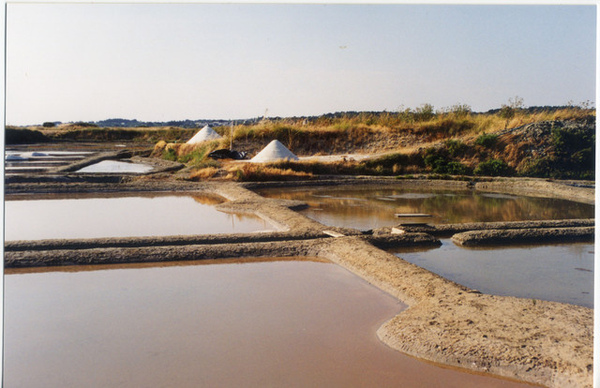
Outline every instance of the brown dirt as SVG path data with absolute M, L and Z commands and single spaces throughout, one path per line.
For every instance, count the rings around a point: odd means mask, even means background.
M 573 242 L 582 241 L 593 242 L 594 238 L 594 226 L 590 227 L 545 228 L 519 229 L 493 229 L 481 231 L 470 231 L 456 234 L 452 236 L 452 240 L 456 245 L 469 246 L 514 243 L 532 243 L 555 242 Z

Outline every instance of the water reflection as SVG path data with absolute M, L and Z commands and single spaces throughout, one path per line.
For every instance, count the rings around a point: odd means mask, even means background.
M 244 233 L 274 229 L 271 225 L 257 216 L 225 213 L 216 210 L 212 205 L 223 201 L 213 196 L 187 196 L 165 195 L 143 196 L 112 195 L 100 197 L 91 195 L 73 196 L 51 196 L 46 199 L 29 200 L 23 199 L 5 201 L 5 240 L 31 240 L 61 238 L 81 238 L 182 235 L 230 233 Z
M 307 202 L 310 207 L 302 212 L 309 217 L 330 226 L 352 227 L 363 230 L 395 225 L 401 222 L 423 222 L 423 219 L 397 219 L 395 213 L 424 213 L 433 216 L 425 221 L 431 223 L 449 223 L 553 219 L 590 218 L 594 216 L 594 206 L 565 200 L 484 193 L 468 190 L 449 191 L 445 190 L 424 190 L 404 189 L 376 186 L 367 186 L 359 188 L 347 188 L 283 189 L 262 189 L 257 192 L 267 197 L 299 200 Z
M 484 248 L 464 248 L 454 245 L 450 239 L 443 239 L 441 247 L 429 250 L 417 249 L 408 249 L 396 250 L 396 255 L 407 261 L 429 270 L 458 283 L 490 294 L 530 298 L 575 304 L 593 308 L 594 270 L 594 245 L 587 243 L 555 244 L 540 246 L 519 246 Z
M 375 386 L 380 387 L 517 387 L 526 385 L 439 367 L 410 358 L 387 347 L 377 340 L 374 330 L 406 306 L 337 265 L 315 261 L 271 261 L 258 263 L 206 265 L 131 266 L 127 268 L 73 272 L 13 273 L 6 276 L 5 308 L 4 387 L 28 386 L 61 387 L 146 387 L 155 386 L 196 387 L 201 386 L 232 387 L 298 386 L 353 387 Z

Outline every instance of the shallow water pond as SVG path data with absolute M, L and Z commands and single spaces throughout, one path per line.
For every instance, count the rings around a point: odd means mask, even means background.
M 447 223 L 589 218 L 594 218 L 594 206 L 565 200 L 519 196 L 464 190 L 460 191 L 403 189 L 383 186 L 365 186 L 357 188 L 304 188 L 259 190 L 260 194 L 269 197 L 303 200 L 311 206 L 302 213 L 326 225 L 348 227 L 365 230 L 407 222 Z M 575 244 L 509 247 L 496 246 L 485 249 L 469 249 L 456 246 L 447 238 L 440 248 L 399 253 L 399 257 L 463 285 L 487 293 L 556 301 L 593 307 L 594 244 Z M 396 218 L 395 213 L 425 213 L 433 216 L 422 218 Z
M 384 322 L 405 308 L 403 304 L 340 267 L 329 262 L 302 260 L 255 261 L 208 260 L 201 262 L 173 263 L 158 265 L 99 266 L 28 270 L 8 270 L 5 278 L 4 387 L 24 386 L 65 387 L 142 387 L 159 386 L 182 387 L 366 387 L 518 387 L 524 384 L 442 368 L 410 358 L 385 346 L 377 339 L 375 331 Z
M 256 190 L 265 197 L 300 200 L 309 203 L 309 208 L 301 212 L 310 218 L 329 226 L 349 227 L 364 230 L 396 225 L 403 222 L 452 223 L 501 221 L 586 218 L 594 218 L 594 206 L 558 199 L 540 198 L 481 192 L 472 190 L 427 190 L 409 189 L 385 186 L 363 186 L 356 188 L 281 188 Z M 432 217 L 410 217 L 396 218 L 397 213 L 406 214 L 423 213 Z
M 164 195 L 130 196 L 120 195 L 90 196 L 81 195 L 73 196 L 49 196 L 44 199 L 27 200 L 22 198 L 5 201 L 5 240 L 30 240 L 64 238 L 128 237 L 137 236 L 155 236 L 239 233 L 273 230 L 273 226 L 256 216 L 223 213 L 215 209 L 214 205 L 224 201 L 219 198 L 197 195 Z
M 20 150 L 5 150 L 5 174 L 14 174 L 32 172 L 41 172 L 46 170 L 51 167 L 57 167 L 61 165 L 66 165 L 90 155 L 93 152 L 87 151 L 65 151 L 41 149 L 33 151 L 25 147 Z
M 520 246 L 477 248 L 465 248 L 457 246 L 449 239 L 443 239 L 441 248 L 426 250 L 395 250 L 396 256 L 465 286 L 490 294 L 547 300 L 575 304 L 594 308 L 594 243 L 584 243 L 556 244 L 537 246 L 528 245 Z

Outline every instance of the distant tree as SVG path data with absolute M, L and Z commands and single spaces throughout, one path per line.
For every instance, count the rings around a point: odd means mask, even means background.
M 57 125 L 53 122 L 44 122 L 43 125 L 43 127 L 47 128 L 51 128 L 56 126 Z
M 506 120 L 504 129 L 506 130 L 510 121 L 515 115 L 516 111 L 523 108 L 524 102 L 522 98 L 516 96 L 513 98 L 509 98 L 509 105 L 503 104 L 500 110 L 500 116 Z
M 414 114 L 416 121 L 428 121 L 432 119 L 435 115 L 434 106 L 431 104 L 427 103 L 423 104 L 419 107 L 415 109 L 415 113 Z

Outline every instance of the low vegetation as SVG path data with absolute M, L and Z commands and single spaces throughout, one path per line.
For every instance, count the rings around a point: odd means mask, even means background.
M 53 140 L 92 141 L 131 141 L 143 144 L 155 144 L 153 156 L 184 163 L 190 173 L 190 179 L 227 179 L 244 180 L 277 179 L 275 175 L 286 176 L 280 179 L 306 179 L 316 175 L 338 174 L 357 175 L 401 175 L 427 173 L 442 176 L 510 175 L 555 178 L 594 179 L 595 139 L 595 111 L 586 103 L 576 106 L 524 108 L 522 99 L 515 97 L 500 108 L 483 113 L 474 113 L 468 105 L 460 104 L 436 110 L 431 104 L 424 104 L 416 108 L 401 108 L 394 112 L 341 112 L 309 117 L 274 118 L 242 124 L 213 128 L 224 138 L 199 145 L 189 145 L 185 143 L 199 128 L 171 127 L 106 128 L 84 123 L 47 125 L 26 128 L 7 128 L 7 144 L 13 133 L 22 139 L 34 141 Z M 252 156 L 275 138 L 299 156 L 310 156 L 360 153 L 385 155 L 362 161 L 345 160 L 333 163 L 317 162 L 281 162 L 259 167 L 231 166 L 230 162 L 213 160 L 207 156 L 213 150 L 231 147 Z
M 311 178 L 312 174 L 304 172 L 268 166 L 257 164 L 243 164 L 228 168 L 228 175 L 224 177 L 226 180 L 243 181 L 278 181 L 303 180 Z

